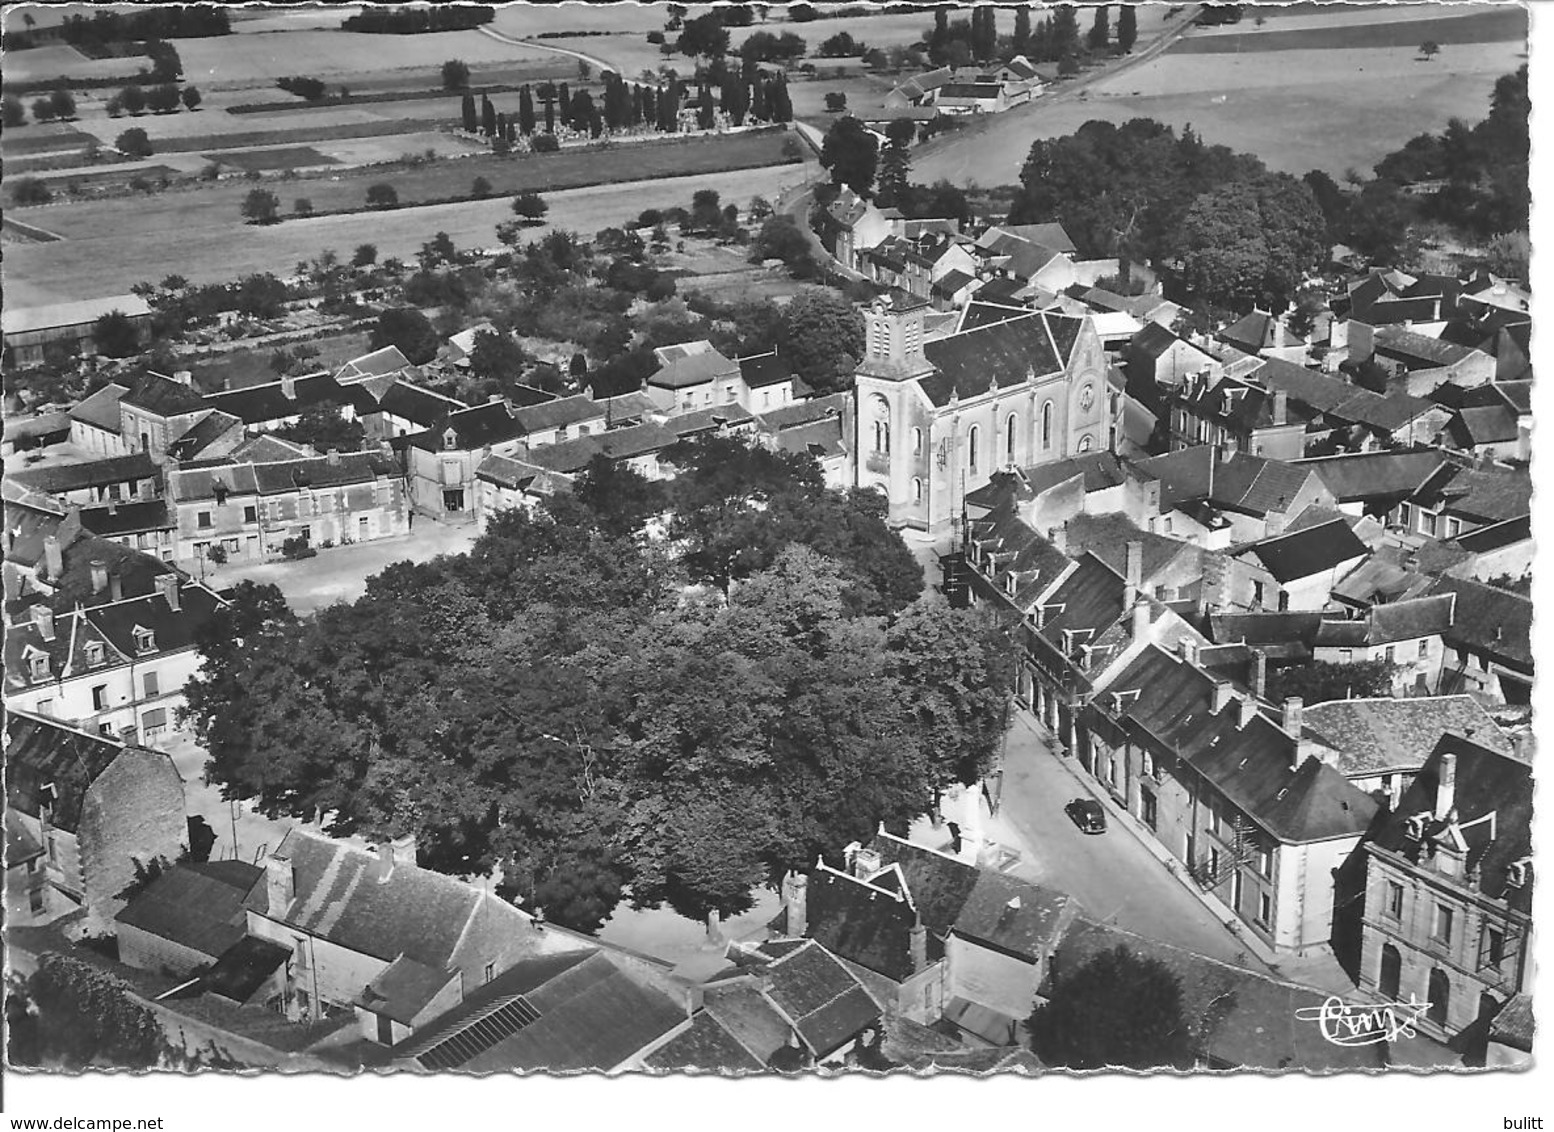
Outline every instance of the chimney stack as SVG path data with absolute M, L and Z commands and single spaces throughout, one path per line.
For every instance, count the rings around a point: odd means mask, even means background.
M 913 974 L 920 973 L 928 968 L 927 948 L 927 931 L 920 918 L 917 918 L 909 931 L 909 943 Z
M 1284 700 L 1282 708 L 1281 726 L 1291 737 L 1300 741 L 1303 729 L 1303 701 L 1301 697 L 1289 697 Z
M 52 642 L 55 638 L 54 612 L 47 605 L 38 604 L 31 607 L 31 617 L 38 630 L 43 641 Z
M 1242 697 L 1239 701 L 1238 718 L 1237 725 L 1238 729 L 1245 729 L 1258 715 L 1258 701 L 1251 697 Z
M 63 573 L 63 548 L 60 538 L 55 535 L 49 535 L 44 538 L 44 558 L 45 576 L 48 580 L 57 581 Z
M 100 560 L 93 560 L 90 564 L 91 591 L 94 595 L 108 589 L 108 572 L 106 562 Z
M 330 448 L 326 454 L 327 463 L 331 466 L 338 466 L 340 462 L 340 451 L 336 448 Z
M 138 741 L 138 727 L 132 723 L 122 727 L 118 731 L 117 738 L 126 748 L 139 746 Z
M 111 574 L 108 579 L 109 585 L 110 600 L 116 602 L 123 599 L 123 589 L 121 576 L 117 574 Z
M 296 400 L 295 382 L 295 378 L 290 375 L 283 375 L 280 379 L 281 392 L 287 400 Z
M 1150 624 L 1150 607 L 1146 600 L 1136 600 L 1132 607 L 1131 612 L 1130 639 L 1136 642 L 1144 639 Z
M 1455 792 L 1456 756 L 1449 752 L 1443 754 L 1440 763 L 1434 815 L 1437 821 L 1445 821 L 1455 810 Z
M 1139 540 L 1130 540 L 1125 546 L 1125 577 L 1124 606 L 1130 607 L 1138 597 L 1142 578 L 1143 552 L 1143 542 Z
M 1233 685 L 1228 681 L 1216 680 L 1213 685 L 1212 700 L 1212 713 L 1217 715 L 1224 711 L 1229 705 L 1233 697 Z
M 172 373 L 172 379 L 182 385 L 188 387 L 192 387 L 193 383 L 193 378 L 192 371 L 186 370 L 179 370 Z
M 1261 650 L 1253 649 L 1252 654 L 1252 670 L 1251 687 L 1256 698 L 1260 700 L 1266 698 L 1267 664 L 1267 654 Z
M 1287 408 L 1288 398 L 1287 392 L 1283 390 L 1276 390 L 1274 394 L 1272 413 L 1272 423 L 1276 426 L 1286 425 L 1288 412 Z
M 1198 662 L 1198 642 L 1189 636 L 1183 636 L 1179 642 L 1178 648 L 1181 659 L 1192 665 L 1196 666 Z
M 181 607 L 181 599 L 179 591 L 179 579 L 176 573 L 158 574 L 155 579 L 157 588 L 172 612 L 178 612 Z
M 807 932 L 807 885 L 808 879 L 803 873 L 789 872 L 784 883 L 784 902 L 787 912 L 788 936 L 796 938 L 804 937 Z
M 409 865 L 418 865 L 418 847 L 416 835 L 411 832 L 392 839 L 390 843 L 396 862 Z
M 283 915 L 296 897 L 293 866 L 288 852 L 278 848 L 264 860 L 269 914 L 276 916 Z

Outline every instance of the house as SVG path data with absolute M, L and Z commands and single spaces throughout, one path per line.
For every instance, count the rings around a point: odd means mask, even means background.
M 164 498 L 118 504 L 110 498 L 106 506 L 81 509 L 80 516 L 82 528 L 91 534 L 118 542 L 123 546 L 154 555 L 164 561 L 172 561 L 176 554 L 177 519 L 168 499 Z
M 129 450 L 121 431 L 121 416 L 118 405 L 123 396 L 129 392 L 129 387 L 111 381 L 71 408 L 68 413 L 71 423 L 70 439 L 73 444 L 88 452 L 105 456 L 125 455 Z
M 505 510 L 516 509 L 532 511 L 535 506 L 556 495 L 571 493 L 574 478 L 569 475 L 554 475 L 519 459 L 493 453 L 482 460 L 476 469 L 473 508 L 477 532 L 484 533 L 494 516 Z
M 930 285 L 930 298 L 937 309 L 944 310 L 958 310 L 964 307 L 976 291 L 979 282 L 973 274 L 956 269 L 946 272 Z
M 1291 463 L 1293 467 L 1316 475 L 1341 510 L 1347 513 L 1402 518 L 1397 509 L 1439 470 L 1446 461 L 1445 455 L 1437 451 L 1373 452 L 1302 459 Z
M 706 340 L 656 348 L 654 353 L 661 367 L 648 378 L 643 392 L 666 412 L 682 412 L 714 405 L 739 403 L 742 380 L 740 364 L 719 354 Z
M 1270 536 L 1230 552 L 1225 598 L 1230 607 L 1255 611 L 1273 608 L 1279 612 L 1322 609 L 1328 603 L 1333 587 L 1341 577 L 1358 564 L 1371 552 L 1343 519 L 1339 518 L 1293 532 Z
M 1210 354 L 1158 323 L 1150 322 L 1141 329 L 1124 352 L 1130 381 L 1141 379 L 1159 386 L 1176 387 L 1201 374 L 1207 374 L 1215 380 L 1224 373 L 1222 364 Z
M 1 321 L 7 368 L 39 365 L 57 356 L 96 355 L 94 329 L 98 320 L 111 313 L 121 313 L 129 319 L 139 342 L 148 341 L 152 309 L 139 295 L 129 294 L 29 307 L 6 305 Z
M 1075 284 L 1078 278 L 1074 259 L 1069 253 L 1036 242 L 1004 227 L 991 226 L 976 239 L 976 252 L 985 270 L 998 273 L 1025 286 L 1033 286 L 1057 294 Z
M 1246 378 L 1273 392 L 1286 394 L 1289 402 L 1308 422 L 1305 438 L 1306 451 L 1314 455 L 1322 443 L 1341 450 L 1373 451 L 1383 447 L 1415 447 L 1432 444 L 1449 419 L 1449 411 L 1431 401 L 1397 390 L 1382 395 L 1336 378 L 1273 357 Z
M 445 358 L 448 363 L 461 368 L 468 368 L 477 336 L 483 333 L 497 333 L 494 327 L 487 321 L 474 326 L 469 327 L 449 337 L 446 341 Z
M 1443 639 L 1445 650 L 1440 693 L 1466 692 L 1484 697 L 1488 702 L 1521 705 L 1530 704 L 1535 664 L 1530 641 L 1533 602 L 1519 594 L 1469 579 L 1442 577 L 1428 591 L 1436 595 L 1452 594 L 1455 598 L 1453 624 Z
M 157 592 L 158 577 L 180 573 L 158 556 L 130 548 L 117 541 L 92 534 L 84 528 L 80 508 L 61 509 L 45 499 L 36 506 L 8 502 L 5 509 L 6 535 L 4 579 L 7 608 L 14 613 L 36 603 L 45 603 L 60 613 Z
M 891 234 L 889 222 L 874 204 L 858 196 L 849 188 L 843 187 L 837 197 L 820 213 L 818 232 L 824 247 L 848 270 L 859 271 L 859 256 L 861 252 L 878 244 Z
M 240 860 L 178 862 L 162 872 L 119 912 L 114 923 L 120 963 L 180 980 L 215 965 L 227 951 L 246 937 L 246 913 L 243 903 L 248 892 L 263 875 L 263 868 Z
M 847 393 L 836 393 L 761 413 L 760 420 L 766 442 L 783 451 L 810 455 L 819 463 L 824 481 L 828 487 L 841 490 L 850 485 L 851 441 L 849 428 L 852 422 L 851 399 Z
M 1216 338 L 1248 354 L 1281 359 L 1298 365 L 1305 361 L 1309 351 L 1309 344 L 1291 332 L 1284 318 L 1255 307 L 1252 311 L 1217 332 Z
M 1533 869 L 1531 847 L 1532 774 L 1529 764 L 1452 733 L 1443 737 L 1380 831 L 1368 844 L 1360 975 L 1360 987 L 1386 1001 L 1409 1001 L 1426 1007 L 1415 1024 L 1424 1032 L 1470 1054 L 1475 1043 L 1480 1057 L 1492 1022 L 1506 1004 L 1528 988 L 1531 971 Z
M 336 372 L 335 379 L 341 386 L 372 378 L 403 374 L 414 370 L 413 366 L 397 346 L 390 345 L 348 361 Z M 465 332 L 471 336 L 471 346 L 474 333 L 487 328 L 484 324 Z
M 193 564 L 205 559 L 245 563 L 267 561 L 283 553 L 288 539 L 308 545 L 371 541 L 400 534 L 409 529 L 409 501 L 397 461 L 380 451 L 335 453 L 269 462 L 224 462 L 168 471 L 168 499 L 176 515 L 176 560 Z
M 927 305 L 919 301 L 893 303 L 881 298 L 866 311 L 866 353 L 857 370 L 853 398 L 855 430 L 853 486 L 879 488 L 889 501 L 888 521 L 895 526 L 942 533 L 961 512 L 966 494 L 984 486 L 1000 468 L 1029 466 L 1108 447 L 1110 435 L 1104 354 L 1088 320 L 1036 311 L 925 342 L 923 328 Z
M 1174 978 L 1179 992 L 1181 1016 L 1190 1028 L 1191 1049 L 1197 1069 L 1321 1073 L 1386 1069 L 1388 1062 L 1382 1044 L 1333 1043 L 1313 1020 L 1328 996 L 1328 992 L 1235 966 L 1082 917 L 1068 932 L 1058 946 L 1042 995 L 1049 998 L 1095 958 L 1121 947 L 1136 957 L 1162 965 Z M 1268 1025 L 1271 1019 L 1291 1019 L 1290 1024 Z
M 1067 895 L 906 841 L 881 830 L 868 847 L 849 846 L 843 871 L 820 862 L 786 905 L 789 931 L 818 942 L 838 958 L 874 976 L 869 981 L 890 1011 L 924 1025 L 952 1025 L 970 1045 L 1017 1046 L 1054 949 L 1077 913 L 1078 903 Z
M 1340 754 L 1335 768 L 1364 792 L 1386 796 L 1388 809 L 1396 811 L 1399 799 L 1423 769 L 1443 734 L 1459 735 L 1496 754 L 1513 756 L 1514 742 L 1475 699 L 1465 694 L 1398 699 L 1389 697 L 1345 699 L 1310 705 L 1305 709 L 1305 723 Z
M 139 734 L 144 740 L 156 740 L 173 730 L 177 709 L 183 705 L 183 688 L 202 663 L 196 642 L 199 631 L 226 603 L 210 589 L 172 573 L 157 575 L 157 592 L 60 613 L 39 601 L 12 623 L 5 637 L 5 706 L 73 723 L 101 734 Z
M 1158 520 L 1152 529 L 1217 550 L 1282 532 L 1292 520 L 1313 506 L 1334 506 L 1334 497 L 1321 478 L 1302 464 L 1269 459 L 1229 449 L 1205 445 L 1133 461 L 1129 468 L 1146 483 L 1157 482 Z
M 161 493 L 161 468 L 144 452 L 133 453 L 80 463 L 50 465 L 37 468 L 22 468 L 7 472 L 8 478 L 31 492 L 50 497 L 62 504 L 90 505 L 122 500 L 127 501 L 157 498 Z
M 1532 481 L 1527 468 L 1502 468 L 1486 462 L 1472 467 L 1449 461 L 1443 463 L 1395 508 L 1395 521 L 1403 530 L 1432 538 L 1453 539 L 1487 526 L 1523 518 L 1530 514 Z
M 246 433 L 243 420 L 219 410 L 211 410 L 196 419 L 190 427 L 168 445 L 167 454 L 171 462 L 180 463 L 218 459 L 231 454 L 246 441 Z
M 921 105 L 925 102 L 931 102 L 933 93 L 954 78 L 955 68 L 944 66 L 913 76 L 893 89 L 884 99 L 886 109 L 902 108 Z
M 120 896 L 154 861 L 176 861 L 188 843 L 182 780 L 167 753 L 123 743 L 34 713 L 8 707 L 6 725 L 6 795 L 8 842 L 13 828 L 21 842 L 41 848 L 32 869 L 35 882 L 28 895 L 28 916 L 50 921 L 79 908 L 86 908 L 85 928 L 101 932 L 107 930 L 124 902 Z
M 118 402 L 120 415 L 119 432 L 130 451 L 146 455 L 159 465 L 168 462 L 169 447 L 212 408 L 223 408 L 220 404 L 210 403 L 192 387 L 192 373 L 181 371 L 173 378 L 148 371 Z
M 1011 99 L 1007 85 L 1000 81 L 984 82 L 979 80 L 971 82 L 950 82 L 939 87 L 932 94 L 932 104 L 938 112 L 948 115 L 957 115 L 981 113 L 999 113 L 1017 103 Z M 1023 98 L 1017 100 L 1022 102 L 1029 100 L 1028 90 Z
M 1443 637 L 1452 629 L 1455 595 L 1445 594 L 1373 604 L 1358 618 L 1323 616 L 1311 644 L 1313 660 L 1323 663 L 1341 664 L 1380 661 L 1392 666 L 1392 689 L 1395 696 L 1426 695 L 1439 686 L 1444 660 Z
M 1493 356 L 1479 349 L 1452 344 L 1409 328 L 1390 326 L 1378 330 L 1374 337 L 1373 359 L 1406 391 L 1417 396 L 1425 396 L 1442 384 L 1472 387 L 1494 379 L 1497 364 Z
M 425 1071 L 468 1073 L 611 1073 L 642 1067 L 642 1059 L 688 1025 L 688 1009 L 680 997 L 665 992 L 665 976 L 646 977 L 648 965 L 615 950 L 584 946 L 580 936 L 567 949 L 520 959 L 482 985 L 471 985 L 461 1003 L 415 1027 L 413 1034 L 394 1045 L 390 1053 L 396 1067 Z M 547 927 L 545 935 L 560 934 Z
M 1301 700 L 1289 698 L 1280 709 L 1266 708 L 1257 697 L 1202 667 L 1197 642 L 1184 636 L 1174 654 L 1150 641 L 1124 665 L 1114 666 L 1097 684 L 1077 723 L 1088 739 L 1080 741 L 1079 761 L 1187 870 L 1204 891 L 1214 896 L 1270 954 L 1305 955 L 1325 948 L 1332 934 L 1335 908 L 1333 870 L 1351 858 L 1376 811 L 1376 803 L 1334 767 L 1339 757 L 1303 724 Z
M 787 361 L 773 351 L 738 359 L 737 363 L 740 376 L 739 403 L 751 413 L 760 414 L 792 404 L 800 398 L 801 379 L 793 372 Z
M 521 406 L 509 399 L 500 399 L 450 413 L 434 427 L 394 441 L 405 455 L 411 498 L 417 509 L 441 517 L 472 513 L 477 469 L 488 455 L 520 456 L 533 447 L 595 434 L 605 430 L 606 407 L 581 394 Z
M 1304 453 L 1309 416 L 1290 404 L 1287 394 L 1280 390 L 1270 393 L 1245 381 L 1226 378 L 1215 382 L 1206 377 L 1193 377 L 1170 391 L 1162 401 L 1168 409 L 1172 450 L 1208 445 L 1280 460 L 1299 459 Z
M 528 914 L 494 896 L 488 889 L 418 866 L 413 836 L 380 843 L 375 850 L 293 829 L 261 863 L 264 873 L 245 894 L 246 934 L 280 945 L 292 953 L 285 972 L 284 1006 L 289 1017 L 320 1018 L 325 1005 L 355 1009 L 364 1038 L 387 1047 L 400 1043 L 523 960 L 580 949 L 576 938 L 540 928 Z

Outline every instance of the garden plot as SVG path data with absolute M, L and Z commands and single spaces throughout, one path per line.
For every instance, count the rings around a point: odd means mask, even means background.
M 297 169 L 337 164 L 337 160 L 305 145 L 236 151 L 220 151 L 203 155 L 209 160 L 245 171 L 260 171 Z

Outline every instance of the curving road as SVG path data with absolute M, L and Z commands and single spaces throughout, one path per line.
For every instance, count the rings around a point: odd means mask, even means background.
M 599 57 L 570 49 L 551 45 L 539 40 L 509 36 L 484 25 L 476 29 L 481 34 L 502 43 L 566 55 L 589 64 L 596 72 L 611 71 L 622 73 L 622 69 Z

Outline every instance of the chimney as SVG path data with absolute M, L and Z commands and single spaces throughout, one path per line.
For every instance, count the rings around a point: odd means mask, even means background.
M 1267 655 L 1261 650 L 1254 650 L 1252 652 L 1252 666 L 1251 685 L 1254 696 L 1260 700 L 1266 698 L 1267 662 Z
M 1445 821 L 1455 811 L 1455 792 L 1456 756 L 1449 752 L 1443 754 L 1440 763 L 1434 815 L 1437 821 Z
M 1124 607 L 1131 606 L 1138 597 L 1142 578 L 1143 552 L 1143 542 L 1139 540 L 1131 540 L 1125 546 L 1125 578 Z
M 1298 741 L 1301 739 L 1303 728 L 1303 701 L 1301 697 L 1288 697 L 1283 702 L 1281 718 L 1281 726 L 1290 736 Z
M 1225 710 L 1229 705 L 1233 697 L 1234 686 L 1228 681 L 1216 680 L 1213 685 L 1212 698 L 1212 713 L 1217 715 Z
M 283 375 L 280 379 L 281 392 L 287 400 L 296 400 L 295 383 L 295 378 L 290 375 Z
M 273 916 L 283 915 L 295 898 L 294 872 L 292 863 L 288 852 L 278 848 L 267 857 L 264 862 L 269 913 Z
M 331 448 L 326 453 L 327 463 L 331 466 L 338 466 L 340 462 L 340 454 L 338 448 Z
M 1284 426 L 1287 422 L 1287 408 L 1288 396 L 1285 390 L 1275 390 L 1272 411 L 1272 423 L 1276 426 Z
M 878 850 L 871 848 L 860 848 L 854 856 L 853 867 L 853 875 L 859 879 L 867 880 L 879 872 L 882 866 L 881 858 Z
M 179 591 L 179 577 L 174 573 L 158 574 L 155 579 L 157 588 L 172 612 L 178 612 L 181 607 L 181 599 Z
M 60 538 L 54 534 L 44 538 L 44 555 L 45 577 L 50 580 L 58 580 L 63 573 L 63 548 Z
M 377 853 L 381 867 L 377 880 L 380 885 L 388 883 L 392 878 L 395 865 L 395 851 L 391 840 L 378 843 Z
M 788 935 L 797 938 L 805 936 L 807 932 L 807 878 L 803 873 L 789 872 L 784 883 L 784 902 L 787 912 Z
M 186 370 L 175 371 L 171 376 L 173 380 L 187 387 L 192 387 L 193 381 L 192 371 Z
M 1179 641 L 1178 649 L 1181 659 L 1192 665 L 1196 666 L 1198 659 L 1198 642 L 1189 636 L 1185 636 Z
M 1238 730 L 1246 728 L 1258 714 L 1258 705 L 1257 700 L 1251 697 L 1243 697 L 1239 700 L 1238 719 L 1237 724 Z
M 118 740 L 127 748 L 138 746 L 138 729 L 133 723 L 119 728 L 117 735 Z
M 108 499 L 108 514 L 112 516 L 117 514 L 117 500 L 112 498 Z
M 859 842 L 853 841 L 843 848 L 844 862 L 844 871 L 849 875 L 856 875 L 855 867 L 857 856 L 862 847 Z
M 927 931 L 920 918 L 917 918 L 909 931 L 909 945 L 913 974 L 920 973 L 928 968 L 927 945 Z
M 40 603 L 31 608 L 31 619 L 37 627 L 41 638 L 46 642 L 52 642 L 55 638 L 54 612 L 47 606 Z
M 489 404 L 501 403 L 504 399 L 503 395 L 495 393 L 488 395 L 487 402 Z
M 1131 614 L 1130 639 L 1136 642 L 1144 639 L 1150 624 L 1150 607 L 1146 601 L 1138 600 L 1132 605 Z
M 1060 554 L 1067 555 L 1066 523 L 1052 528 L 1048 531 L 1048 539 Z
M 123 591 L 122 580 L 120 576 L 116 574 L 109 575 L 109 586 L 110 600 L 115 602 L 123 599 Z
M 93 560 L 90 564 L 91 591 L 94 595 L 108 588 L 108 572 L 106 563 L 101 560 Z

